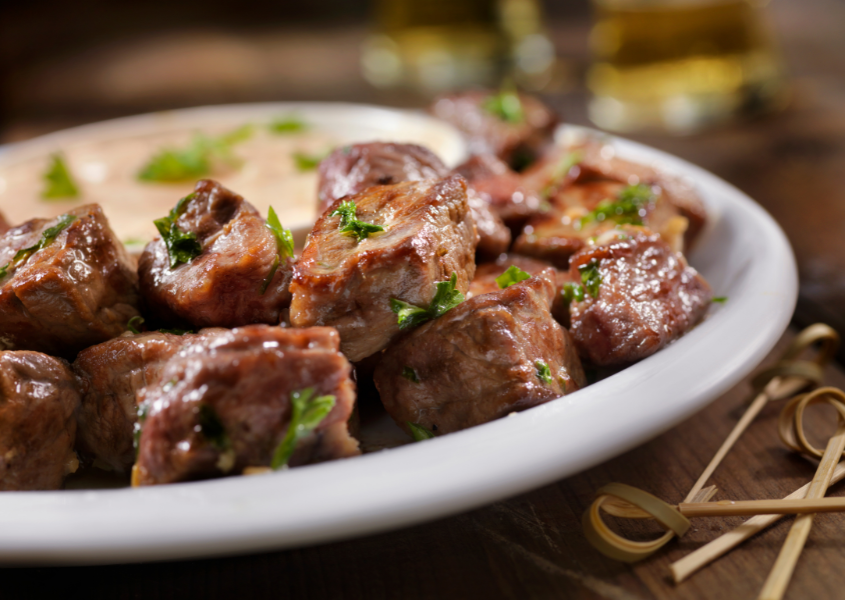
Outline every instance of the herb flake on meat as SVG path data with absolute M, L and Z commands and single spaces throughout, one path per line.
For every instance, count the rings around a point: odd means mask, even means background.
M 79 191 L 61 154 L 57 153 L 51 156 L 50 166 L 43 176 L 46 186 L 41 195 L 42 198 L 50 200 L 55 199 L 74 198 L 79 196 Z
M 142 332 L 136 327 L 140 327 L 146 321 L 143 317 L 135 315 L 128 322 L 126 327 L 128 331 L 134 334 L 139 334 Z
M 525 280 L 529 279 L 531 275 L 512 264 L 504 273 L 495 279 L 497 284 L 500 289 L 505 289 L 510 286 Z
M 534 362 L 537 370 L 537 376 L 540 381 L 547 385 L 552 383 L 552 379 L 550 367 L 544 361 L 538 360 Z
M 457 275 L 454 271 L 450 279 L 436 284 L 436 293 L 428 308 L 422 308 L 394 298 L 389 299 L 392 311 L 398 315 L 398 324 L 401 331 L 416 326 L 441 316 L 465 300 L 464 294 L 456 289 Z
M 292 233 L 289 229 L 284 229 L 272 206 L 269 208 L 267 221 L 265 225 L 273 233 L 276 240 L 277 248 L 277 254 L 271 266 L 270 272 L 263 282 L 260 292 L 263 296 L 269 286 L 282 260 L 287 257 L 294 258 L 294 243 Z
M 229 448 L 230 444 L 228 436 L 226 432 L 225 427 L 214 409 L 205 403 L 199 406 L 198 419 L 199 431 L 208 442 L 217 450 L 224 451 Z
M 511 87 L 503 87 L 497 94 L 489 96 L 484 102 L 482 106 L 484 110 L 505 122 L 516 124 L 523 122 L 525 118 L 522 103 L 516 90 Z
M 181 199 L 171 211 L 168 216 L 154 221 L 168 252 L 171 270 L 182 263 L 188 263 L 201 253 L 202 249 L 195 233 L 191 232 L 182 232 L 176 224 L 178 217 L 185 212 L 187 203 L 196 195 L 192 193 Z
M 6 276 L 9 268 L 26 260 L 33 254 L 44 248 L 54 241 L 56 237 L 74 221 L 77 217 L 68 213 L 59 217 L 57 224 L 44 230 L 41 237 L 37 243 L 29 247 L 18 250 L 11 261 L 0 268 L 0 279 Z
M 291 419 L 285 436 L 275 451 L 271 463 L 271 469 L 276 470 L 286 468 L 299 440 L 310 434 L 323 420 L 329 414 L 336 403 L 335 395 L 326 395 L 314 397 L 315 390 L 309 387 L 299 391 L 294 391 L 291 395 Z
M 587 292 L 594 298 L 598 296 L 600 284 L 603 282 L 599 270 L 599 265 L 597 260 L 593 259 L 588 263 L 584 265 L 580 265 L 578 269 L 581 275 L 582 282 Z
M 579 151 L 573 151 L 565 154 L 555 167 L 547 185 L 540 192 L 542 198 L 550 198 L 557 190 L 564 181 L 572 168 L 581 162 L 583 157 L 583 153 Z M 548 210 L 541 212 L 547 212 Z
M 413 438 L 415 442 L 418 442 L 434 438 L 434 434 L 421 425 L 414 423 L 406 422 L 411 432 Z
M 728 297 L 726 296 L 721 296 L 719 297 L 715 297 L 711 299 L 712 304 L 713 303 L 718 303 L 723 304 L 728 301 Z
M 576 223 L 579 228 L 592 222 L 599 223 L 609 219 L 619 224 L 625 224 L 642 225 L 646 212 L 646 206 L 653 203 L 656 198 L 651 187 L 643 184 L 625 186 L 618 194 L 616 200 L 602 200 L 594 210 L 580 218 Z
M 584 301 L 584 289 L 582 285 L 577 283 L 568 282 L 563 285 L 562 293 L 565 304 L 569 304 L 573 301 Z
M 382 226 L 364 222 L 357 219 L 356 214 L 357 207 L 354 201 L 342 201 L 338 208 L 331 212 L 329 216 L 340 216 L 339 228 L 341 233 L 352 237 L 356 237 L 358 241 L 368 238 L 371 233 L 385 231 Z
M 410 367 L 404 366 L 402 372 L 402 376 L 406 379 L 414 383 L 421 383 L 414 369 Z
M 268 127 L 269 131 L 275 134 L 282 135 L 300 133 L 308 129 L 308 125 L 301 119 L 295 116 L 287 116 L 285 117 L 281 117 L 273 121 Z

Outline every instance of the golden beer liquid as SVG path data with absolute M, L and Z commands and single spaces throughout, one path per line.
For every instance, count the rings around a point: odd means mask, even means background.
M 659 129 L 682 133 L 689 132 L 745 114 L 759 113 L 782 105 L 785 96 L 780 66 L 758 4 L 747 1 L 711 1 L 679 0 L 674 2 L 618 1 L 594 1 L 596 20 L 591 36 L 591 44 L 594 60 L 588 74 L 588 86 L 592 94 L 589 117 L 601 127 L 619 131 Z

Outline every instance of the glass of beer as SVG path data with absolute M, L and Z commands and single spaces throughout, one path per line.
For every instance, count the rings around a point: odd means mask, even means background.
M 677 133 L 689 133 L 741 116 L 764 112 L 784 106 L 786 95 L 781 65 L 764 18 L 762 2 L 751 0 L 593 0 L 595 21 L 590 40 L 593 57 L 587 80 L 592 96 L 589 106 L 590 119 L 602 128 L 623 132 L 656 130 Z

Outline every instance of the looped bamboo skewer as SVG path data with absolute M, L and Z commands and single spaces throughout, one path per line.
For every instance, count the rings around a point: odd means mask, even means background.
M 824 365 L 834 356 L 839 344 L 839 337 L 836 331 L 824 324 L 815 324 L 801 331 L 788 347 L 777 364 L 760 372 L 751 382 L 758 393 L 685 498 L 684 503 L 705 502 L 716 493 L 715 486 L 703 490 L 704 485 L 741 435 L 769 401 L 790 397 L 809 385 L 817 385 L 822 381 Z M 637 542 L 626 539 L 609 529 L 601 518 L 600 509 L 615 516 L 626 518 L 656 518 L 652 509 L 660 511 L 671 510 L 676 512 L 679 517 L 684 518 L 677 509 L 647 493 L 642 492 L 659 504 L 649 501 L 645 506 L 635 505 L 619 495 L 604 492 L 607 486 L 597 491 L 597 497 L 582 519 L 584 533 L 593 546 L 609 557 L 628 562 L 636 562 L 657 551 L 677 534 L 671 528 L 658 539 L 647 542 Z M 814 359 L 808 360 L 798 358 L 814 344 L 821 345 Z

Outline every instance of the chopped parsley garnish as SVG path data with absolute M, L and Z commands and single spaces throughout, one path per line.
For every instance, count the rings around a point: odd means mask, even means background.
M 308 129 L 308 125 L 301 119 L 295 116 L 285 116 L 277 119 L 270 124 L 268 128 L 272 133 L 283 135 L 303 132 Z
M 492 95 L 485 99 L 482 105 L 483 109 L 503 121 L 516 124 L 523 122 L 525 118 L 523 107 L 519 96 L 516 90 L 511 87 L 507 86 L 501 89 L 497 94 Z
M 551 384 L 552 382 L 551 370 L 547 363 L 538 359 L 534 364 L 537 370 L 537 376 L 539 380 L 546 384 Z
M 504 290 L 510 286 L 530 278 L 530 274 L 513 265 L 511 265 L 504 273 L 495 279 L 499 288 Z
M 711 302 L 714 303 L 723 303 L 727 302 L 728 298 L 727 296 L 722 296 L 720 297 L 716 297 L 712 298 Z
M 603 282 L 599 270 L 599 264 L 597 260 L 593 259 L 588 263 L 578 267 L 584 287 L 589 294 L 594 298 L 598 296 L 600 284 Z
M 284 229 L 277 215 L 271 205 L 269 208 L 266 226 L 274 235 L 277 245 L 277 254 L 271 266 L 270 272 L 263 282 L 260 292 L 263 295 L 266 291 L 274 276 L 282 260 L 287 257 L 294 258 L 294 243 L 292 233 L 289 229 Z
M 5 277 L 8 273 L 8 269 L 26 260 L 33 254 L 44 248 L 54 241 L 56 237 L 74 221 L 77 217 L 68 213 L 59 217 L 57 223 L 51 227 L 44 230 L 38 242 L 32 246 L 18 250 L 11 261 L 0 268 L 0 278 Z
M 382 226 L 364 222 L 357 219 L 356 214 L 356 206 L 354 201 L 342 201 L 338 208 L 331 212 L 329 216 L 340 216 L 339 228 L 341 233 L 352 237 L 356 237 L 359 241 L 367 238 L 372 233 L 384 231 Z
M 541 197 L 549 199 L 553 194 L 566 178 L 571 169 L 581 161 L 583 157 L 583 153 L 579 151 L 573 151 L 565 154 L 555 167 L 552 173 L 548 183 L 541 191 Z
M 415 442 L 418 442 L 434 438 L 434 434 L 421 425 L 414 423 L 406 422 L 410 430 Z
M 463 293 L 456 289 L 457 274 L 453 272 L 450 279 L 436 284 L 436 293 L 428 308 L 422 308 L 394 298 L 389 299 L 392 311 L 398 315 L 398 324 L 401 331 L 416 326 L 441 316 L 465 300 Z
M 563 286 L 562 292 L 565 303 L 568 304 L 573 301 L 584 301 L 584 288 L 581 284 L 570 282 L 566 282 Z
M 51 162 L 49 167 L 43 176 L 46 186 L 41 195 L 45 199 L 75 198 L 79 195 L 79 191 L 62 156 L 57 153 L 51 156 Z
M 140 334 L 141 332 L 137 327 L 141 326 L 146 320 L 142 317 L 137 315 L 130 318 L 127 324 L 127 330 L 134 334 Z
M 650 186 L 641 184 L 627 186 L 620 191 L 615 200 L 604 200 L 599 203 L 594 210 L 580 218 L 576 225 L 580 228 L 592 222 L 601 222 L 610 219 L 619 224 L 643 225 L 643 218 L 646 214 L 646 206 L 655 202 L 655 196 Z
M 172 334 L 180 336 L 187 334 L 191 334 L 195 332 L 193 330 L 173 329 L 159 329 L 158 331 L 161 333 Z
M 302 172 L 310 171 L 316 169 L 321 161 L 328 156 L 328 151 L 325 152 L 310 154 L 298 151 L 293 153 L 292 156 L 297 169 Z
M 253 130 L 252 125 L 246 125 L 227 134 L 217 137 L 210 137 L 200 134 L 195 135 L 188 147 L 183 149 L 165 148 L 154 155 L 138 174 L 138 178 L 143 181 L 162 182 L 178 182 L 200 178 L 211 173 L 213 161 L 218 160 L 235 167 L 239 162 L 232 152 L 232 146 L 251 137 Z
M 421 383 L 414 369 L 410 367 L 404 366 L 402 372 L 402 376 L 410 381 L 414 383 Z
M 225 427 L 214 409 L 210 406 L 206 404 L 201 404 L 199 408 L 198 417 L 199 431 L 208 442 L 218 450 L 222 451 L 227 449 L 230 445 L 229 439 L 226 432 Z
M 202 249 L 195 233 L 191 232 L 182 232 L 176 224 L 178 217 L 186 211 L 188 202 L 196 195 L 192 193 L 181 199 L 171 211 L 168 216 L 155 220 L 154 223 L 159 232 L 168 252 L 171 270 L 181 263 L 188 263 L 201 253 Z
M 336 399 L 334 395 L 326 395 L 314 397 L 315 390 L 309 387 L 303 390 L 292 392 L 291 397 L 291 420 L 285 436 L 275 451 L 271 463 L 271 469 L 277 470 L 285 467 L 293 454 L 299 440 L 308 435 L 317 427 L 330 412 L 335 405 Z

